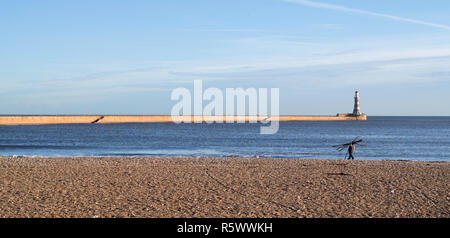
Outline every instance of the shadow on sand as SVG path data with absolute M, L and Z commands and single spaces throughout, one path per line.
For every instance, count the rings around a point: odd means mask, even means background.
M 354 176 L 351 174 L 349 174 L 341 172 L 339 173 L 327 173 L 327 175 L 333 175 L 348 176 Z

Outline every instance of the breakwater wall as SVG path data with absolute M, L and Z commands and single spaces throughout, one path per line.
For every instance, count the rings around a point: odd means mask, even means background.
M 22 125 L 45 124 L 77 124 L 100 123 L 146 123 L 173 122 L 174 120 L 181 121 L 194 121 L 196 120 L 206 122 L 223 121 L 223 122 L 227 121 L 227 116 L 198 116 L 197 118 L 194 116 L 177 116 L 173 117 L 169 115 L 16 115 L 12 116 L 8 115 L 0 116 L 0 125 Z M 278 117 L 278 121 L 327 121 L 350 120 L 367 120 L 366 115 L 357 116 L 353 116 L 350 114 L 339 114 L 335 116 L 311 116 L 287 115 Z M 231 116 L 232 121 L 249 121 L 276 120 L 276 117 L 258 116 Z

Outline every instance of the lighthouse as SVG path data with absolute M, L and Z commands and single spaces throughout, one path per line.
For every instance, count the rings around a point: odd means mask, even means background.
M 359 116 L 361 115 L 359 103 L 359 92 L 357 91 L 355 91 L 354 101 L 354 105 L 353 114 L 355 116 Z

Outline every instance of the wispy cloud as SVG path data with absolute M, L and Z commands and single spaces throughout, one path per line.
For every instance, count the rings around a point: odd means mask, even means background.
M 408 40 L 402 39 L 379 39 L 375 41 L 360 39 L 350 44 L 333 43 L 299 44 L 293 39 L 263 37 L 259 39 L 253 38 L 236 42 L 236 44 L 243 44 L 242 48 L 257 47 L 263 47 L 267 52 L 257 57 L 228 61 L 222 60 L 205 62 L 187 67 L 180 67 L 172 68 L 170 74 L 176 78 L 203 79 L 223 81 L 219 83 L 251 82 L 258 86 L 258 83 L 275 82 L 280 87 L 287 86 L 301 88 L 306 84 L 318 87 L 334 87 L 338 84 L 346 83 L 350 85 L 381 85 L 387 82 L 391 84 L 402 84 L 414 82 L 432 82 L 446 79 L 435 75 L 424 75 L 428 73 L 446 71 L 450 58 L 450 49 L 446 40 L 440 39 L 421 39 L 412 38 Z
M 359 14 L 368 15 L 376 17 L 388 18 L 389 19 L 406 22 L 428 26 L 442 29 L 446 30 L 450 30 L 450 26 L 442 24 L 435 23 L 414 19 L 397 16 L 386 14 L 380 13 L 364 10 L 352 8 L 336 5 L 325 3 L 317 2 L 306 0 L 282 0 L 282 1 L 294 3 L 312 7 L 319 8 L 327 9 L 352 13 Z
M 236 29 L 230 28 L 225 29 L 221 28 L 185 28 L 187 29 L 182 29 L 183 31 L 196 32 L 268 32 L 268 30 L 258 29 L 242 29 L 234 28 Z

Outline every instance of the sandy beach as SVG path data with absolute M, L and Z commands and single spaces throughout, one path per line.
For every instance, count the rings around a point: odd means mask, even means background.
M 446 217 L 450 217 L 449 208 L 449 174 L 450 166 L 449 162 L 367 161 L 321 160 L 293 159 L 195 158 L 113 157 L 40 158 L 19 157 L 0 157 L 0 217 Z

